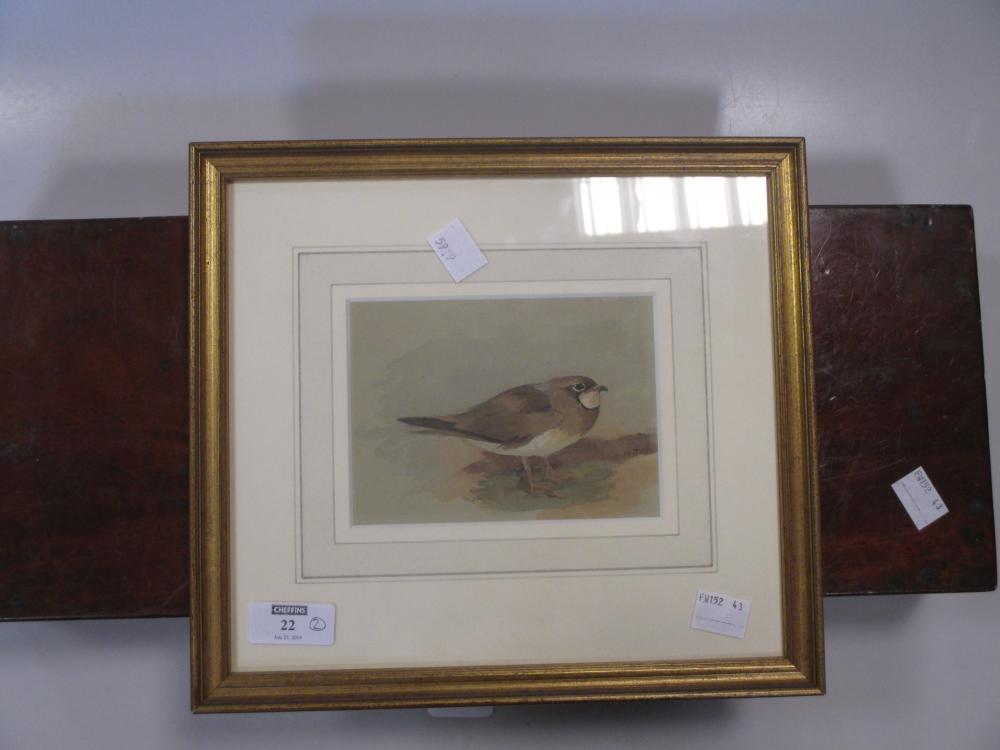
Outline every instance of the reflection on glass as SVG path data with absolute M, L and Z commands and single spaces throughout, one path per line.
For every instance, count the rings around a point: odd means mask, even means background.
M 644 177 L 630 180 L 635 186 L 634 192 L 637 218 L 636 229 L 640 232 L 670 231 L 677 229 L 677 220 L 678 198 L 675 191 L 675 179 L 666 177 Z
M 584 223 L 584 232 L 589 235 L 621 234 L 623 230 L 622 213 L 622 199 L 619 183 L 627 181 L 612 177 L 597 177 L 581 179 L 579 192 L 581 207 L 580 213 Z
M 676 177 L 651 176 L 626 178 L 598 177 L 581 179 L 578 184 L 578 206 L 583 232 L 592 236 L 622 234 L 628 232 L 646 233 L 677 230 L 762 225 L 767 222 L 767 195 L 766 178 L 753 176 L 729 177 L 720 176 Z
M 685 177 L 682 182 L 686 201 L 688 224 L 689 228 L 710 228 L 730 226 L 729 196 L 727 191 L 728 179 L 724 177 Z
M 741 224 L 746 225 L 764 225 L 767 220 L 767 208 L 766 179 L 762 177 L 752 177 L 744 176 L 735 178 L 737 193 L 737 203 L 739 209 Z

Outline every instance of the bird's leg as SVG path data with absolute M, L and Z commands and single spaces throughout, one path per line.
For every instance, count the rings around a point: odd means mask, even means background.
M 545 478 L 548 479 L 550 478 L 553 470 L 547 456 L 542 456 L 545 469 Z
M 530 494 L 534 494 L 534 489 L 530 467 L 529 463 L 526 456 L 522 456 L 522 463 Z

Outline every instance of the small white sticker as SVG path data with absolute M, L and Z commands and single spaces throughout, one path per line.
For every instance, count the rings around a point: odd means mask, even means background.
M 256 644 L 295 645 L 330 645 L 334 644 L 335 628 L 335 606 L 331 604 L 301 603 L 251 602 L 250 608 L 249 641 Z
M 949 512 L 943 500 L 921 466 L 913 471 L 891 485 L 896 494 L 918 530 L 921 530 Z
M 455 282 L 459 282 L 487 264 L 488 260 L 460 220 L 456 218 L 440 230 L 428 236 L 427 241 Z
M 745 636 L 751 605 L 750 599 L 740 599 L 719 593 L 699 590 L 697 596 L 691 624 L 691 628 L 710 632 L 726 636 L 743 639 Z

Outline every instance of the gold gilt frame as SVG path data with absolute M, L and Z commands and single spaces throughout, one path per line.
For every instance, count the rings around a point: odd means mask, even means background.
M 190 151 L 190 221 L 191 632 L 192 706 L 197 712 L 414 707 L 683 698 L 822 694 L 824 673 L 810 317 L 809 266 L 804 141 L 800 139 L 582 138 L 566 139 L 416 140 L 192 144 Z M 232 669 L 232 634 L 230 532 L 231 492 L 228 335 L 229 323 L 227 185 L 237 180 L 369 178 L 597 176 L 764 175 L 768 183 L 776 417 L 783 653 L 780 657 L 539 665 L 242 672 Z

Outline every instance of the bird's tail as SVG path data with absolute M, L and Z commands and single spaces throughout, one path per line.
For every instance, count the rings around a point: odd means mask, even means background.
M 455 423 L 446 419 L 431 417 L 402 417 L 397 420 L 405 424 L 426 429 L 438 434 L 445 434 L 464 437 L 491 443 L 501 443 L 502 441 L 493 437 L 457 427 Z
M 428 429 L 452 432 L 456 431 L 454 423 L 444 419 L 429 417 L 403 417 L 398 419 L 399 422 L 417 427 L 420 427 Z

